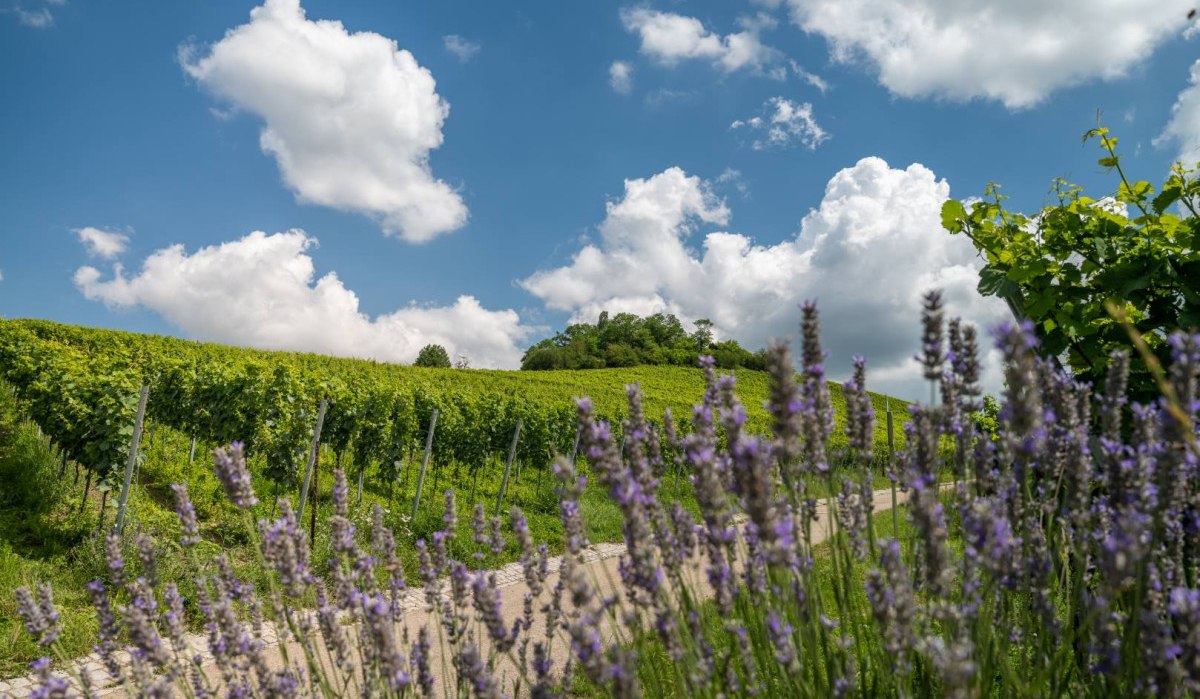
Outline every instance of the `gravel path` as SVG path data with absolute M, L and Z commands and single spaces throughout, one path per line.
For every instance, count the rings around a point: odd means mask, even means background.
M 583 557 L 590 577 L 597 583 L 599 596 L 612 595 L 620 578 L 617 566 L 626 547 L 623 543 L 602 543 L 593 545 L 583 551 Z M 528 587 L 520 563 L 511 563 L 494 571 L 501 596 L 502 615 L 510 621 L 522 615 Z M 424 589 L 419 587 L 408 590 L 401 604 L 406 611 L 403 623 L 414 639 L 416 630 L 428 624 L 432 630 L 439 621 L 427 608 Z M 99 696 L 117 698 L 126 696 L 125 687 L 115 684 L 96 653 L 76 660 L 76 667 L 89 673 Z M 36 674 L 0 681 L 0 698 L 24 699 L 30 695 L 37 682 Z M 217 668 L 207 647 L 206 635 L 189 633 L 187 640 L 191 649 L 203 659 L 204 671 L 213 678 L 219 677 Z M 274 628 L 268 622 L 265 626 L 263 637 L 268 664 L 274 666 L 282 665 L 282 654 Z M 821 501 L 818 508 L 819 516 L 812 528 L 812 544 L 819 544 L 828 537 L 828 517 L 825 501 Z M 892 508 L 891 489 L 874 490 L 872 507 L 876 513 Z M 502 657 L 496 673 L 498 679 L 508 679 L 502 686 L 509 687 L 517 672 L 509 660 Z M 568 648 L 567 643 L 557 642 L 552 647 L 553 666 L 561 669 L 567 660 Z M 563 558 L 554 556 L 549 562 L 551 574 L 546 583 L 548 589 L 554 586 Z M 692 576 L 697 592 L 706 596 L 710 594 L 705 578 L 696 567 Z M 436 635 L 430 666 L 436 669 L 441 667 L 440 650 Z M 530 638 L 539 639 L 544 637 L 544 623 L 535 618 Z M 602 638 L 610 641 L 615 633 L 606 617 L 601 629 Z M 61 670 L 54 673 L 76 686 L 72 674 Z M 121 664 L 127 668 L 130 660 L 127 653 L 121 652 L 117 655 Z M 442 590 L 443 598 L 449 599 L 449 585 L 444 580 Z M 900 502 L 907 500 L 906 493 L 897 493 Z M 480 644 L 486 658 L 487 642 Z M 540 600 L 550 595 L 547 589 Z M 293 640 L 288 647 L 296 646 Z

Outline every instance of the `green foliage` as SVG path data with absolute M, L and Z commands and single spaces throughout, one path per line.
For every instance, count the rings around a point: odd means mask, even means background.
M 1121 306 L 1152 349 L 1165 360 L 1167 333 L 1178 328 L 1194 329 L 1200 326 L 1200 223 L 1195 206 L 1200 189 L 1197 171 L 1177 163 L 1158 192 L 1148 181 L 1129 182 L 1116 149 L 1117 139 L 1100 126 L 1085 133 L 1084 141 L 1097 139 L 1105 155 L 1098 164 L 1116 173 L 1119 180 L 1115 194 L 1098 199 L 1086 196 L 1079 187 L 1056 178 L 1050 193 L 1058 202 L 1031 216 L 1006 210 L 997 184 L 988 184 L 983 199 L 967 208 L 959 201 L 947 200 L 942 209 L 942 225 L 952 234 L 966 234 L 986 259 L 978 287 L 981 294 L 1003 298 L 1018 318 L 1033 322 L 1040 342 L 1039 352 L 1065 361 L 1076 374 L 1101 386 L 1108 355 L 1115 349 L 1129 347 L 1128 334 L 1109 316 L 1104 304 L 1111 300 Z M 1144 368 L 1130 376 L 1131 397 L 1145 401 L 1158 393 Z M 1177 205 L 1190 214 L 1184 218 L 1170 210 Z
M 733 339 L 714 344 L 713 325 L 709 319 L 697 319 L 693 333 L 687 333 L 678 318 L 671 314 L 659 313 L 643 318 L 630 313 L 621 313 L 611 318 L 607 312 L 602 312 L 596 324 L 580 323 L 570 325 L 564 330 L 531 346 L 523 356 L 521 368 L 525 370 L 588 369 L 658 365 L 695 366 L 700 355 L 712 354 L 719 368 L 729 369 L 742 368 L 761 370 L 765 367 L 763 352 L 753 353 L 743 348 Z
M 423 347 L 420 351 L 414 364 L 416 366 L 423 367 L 450 368 L 451 364 L 447 350 L 443 346 L 435 344 L 430 344 Z

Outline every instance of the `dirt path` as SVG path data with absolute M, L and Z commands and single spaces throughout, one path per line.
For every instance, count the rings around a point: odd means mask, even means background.
M 596 585 L 600 596 L 616 594 L 620 579 L 618 566 L 626 545 L 619 543 L 603 543 L 591 546 L 583 552 L 586 572 Z M 415 639 L 417 629 L 429 625 L 433 643 L 430 668 L 437 674 L 442 674 L 442 651 L 435 628 L 441 621 L 428 609 L 423 588 L 408 590 L 401 605 L 406 610 L 402 626 L 408 628 L 409 638 Z M 508 625 L 523 614 L 528 589 L 520 563 L 512 563 L 494 571 L 500 594 L 502 616 Z M 77 661 L 79 666 L 88 671 L 99 689 L 98 696 L 116 699 L 126 696 L 124 687 L 112 683 L 98 656 L 92 654 Z M 188 644 L 202 659 L 204 672 L 212 679 L 219 679 L 219 670 L 208 651 L 206 635 L 188 634 Z M 27 676 L 0 681 L 0 698 L 7 694 L 16 699 L 23 699 L 31 694 L 37 677 Z M 276 668 L 282 664 L 283 651 L 269 623 L 263 637 L 268 646 L 264 651 L 269 665 Z M 819 516 L 812 526 L 812 544 L 816 545 L 827 539 L 829 522 L 826 502 L 821 501 L 818 508 Z M 496 674 L 507 694 L 518 671 L 510 659 L 501 656 Z M 550 650 L 555 669 L 562 669 L 569 655 L 569 645 L 557 637 Z M 888 511 L 892 505 L 891 489 L 873 491 L 873 512 Z M 554 556 L 550 561 L 550 576 L 535 609 L 548 597 L 555 583 L 562 559 Z M 698 566 L 687 572 L 694 582 L 693 589 L 706 596 L 712 592 Z M 546 635 L 543 615 L 536 614 L 529 637 L 540 641 Z M 607 642 L 614 638 L 616 632 L 608 618 L 604 617 L 599 629 L 602 639 Z M 288 644 L 287 651 L 292 658 L 303 657 L 294 641 Z M 449 583 L 443 581 L 443 598 L 449 600 Z M 123 652 L 119 655 L 122 665 L 128 666 L 129 656 Z M 437 694 L 453 696 L 453 688 L 447 693 L 443 684 Z M 67 673 L 57 670 L 56 674 L 75 683 Z M 906 493 L 897 493 L 898 503 L 907 500 Z M 485 637 L 480 652 L 486 658 L 487 646 Z M 445 659 L 446 668 L 451 666 L 449 657 Z

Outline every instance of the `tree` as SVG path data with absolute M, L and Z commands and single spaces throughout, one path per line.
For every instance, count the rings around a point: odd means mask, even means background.
M 435 344 L 429 344 L 422 348 L 419 353 L 415 362 L 415 366 L 426 367 L 450 368 L 451 364 L 447 350 L 443 346 Z
M 695 331 L 690 335 L 697 352 L 707 352 L 713 343 L 714 337 L 712 321 L 706 318 L 702 318 L 695 321 Z
M 696 330 L 689 334 L 675 315 L 661 312 L 642 318 L 630 313 L 619 313 L 614 316 L 602 311 L 596 324 L 574 323 L 550 338 L 543 339 L 529 348 L 523 356 L 521 368 L 527 370 L 582 369 L 644 365 L 671 365 L 694 366 L 700 354 L 714 354 L 720 368 L 763 368 L 762 358 L 749 352 L 732 340 L 713 344 L 713 323 L 705 318 L 696 321 Z
M 1033 322 L 1042 354 L 1067 364 L 1077 376 L 1102 386 L 1110 352 L 1131 345 L 1126 331 L 1108 314 L 1105 304 L 1111 300 L 1121 308 L 1161 361 L 1167 358 L 1167 334 L 1176 329 L 1195 329 L 1200 323 L 1200 219 L 1195 208 L 1200 195 L 1197 171 L 1177 163 L 1157 194 L 1149 181 L 1129 182 L 1116 150 L 1117 139 L 1100 126 L 1083 135 L 1085 142 L 1096 138 L 1105 154 L 1098 163 L 1120 179 L 1114 194 L 1098 199 L 1085 196 L 1081 188 L 1056 179 L 1050 192 L 1058 201 L 1032 216 L 1004 210 L 998 185 L 988 184 L 983 200 L 971 205 L 969 213 L 962 203 L 951 199 L 942 206 L 942 225 L 952 234 L 966 234 L 987 261 L 980 273 L 979 293 L 1004 299 L 1017 319 Z M 1157 389 L 1142 363 L 1137 362 L 1129 383 L 1132 397 L 1144 401 L 1157 395 Z M 1169 210 L 1176 204 L 1188 213 L 1185 218 Z

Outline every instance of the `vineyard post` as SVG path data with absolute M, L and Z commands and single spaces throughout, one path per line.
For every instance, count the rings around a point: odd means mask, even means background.
M 138 452 L 148 396 L 149 386 L 143 383 L 140 391 L 138 407 L 135 420 L 121 492 L 118 503 L 118 508 L 113 530 L 119 534 L 123 531 L 124 520 L 129 492 Z
M 366 464 L 365 458 L 363 463 L 360 467 L 358 478 L 357 491 L 356 506 L 361 505 Z
M 191 438 L 191 442 L 189 452 L 189 467 L 194 463 L 194 459 L 196 447 L 197 439 L 194 433 Z
M 314 470 L 318 472 L 318 476 L 314 481 L 312 485 L 312 508 L 310 514 L 310 546 L 315 546 L 316 519 L 318 508 L 319 474 L 320 452 L 318 449 L 316 464 Z
M 312 443 L 309 455 L 305 479 L 303 483 L 297 518 L 297 522 L 302 522 L 304 510 L 320 444 L 320 436 L 327 407 L 327 400 L 323 399 L 319 406 L 317 420 L 313 435 Z
M 890 407 L 890 397 L 885 402 L 887 426 L 888 458 L 888 465 L 890 473 L 892 509 L 893 527 L 893 537 L 898 536 L 899 529 L 898 524 L 897 504 L 896 481 L 894 470 L 894 436 L 893 413 Z
M 97 529 L 97 531 L 101 531 L 103 528 L 108 492 L 106 489 L 102 494 L 102 498 Z
M 85 488 L 79 507 L 79 512 L 82 513 L 84 509 L 91 486 L 93 472 L 91 468 L 86 468 L 87 476 L 85 482 Z
M 412 521 L 415 522 L 419 507 L 422 489 L 427 467 L 430 459 L 433 439 L 438 416 L 438 409 L 434 408 L 432 412 L 426 442 L 424 455 L 422 465 L 419 472 L 412 512 Z
M 517 421 L 505 469 L 496 504 L 495 515 L 499 515 L 501 511 L 508 483 L 511 468 L 515 455 L 522 426 L 522 419 L 519 418 Z

